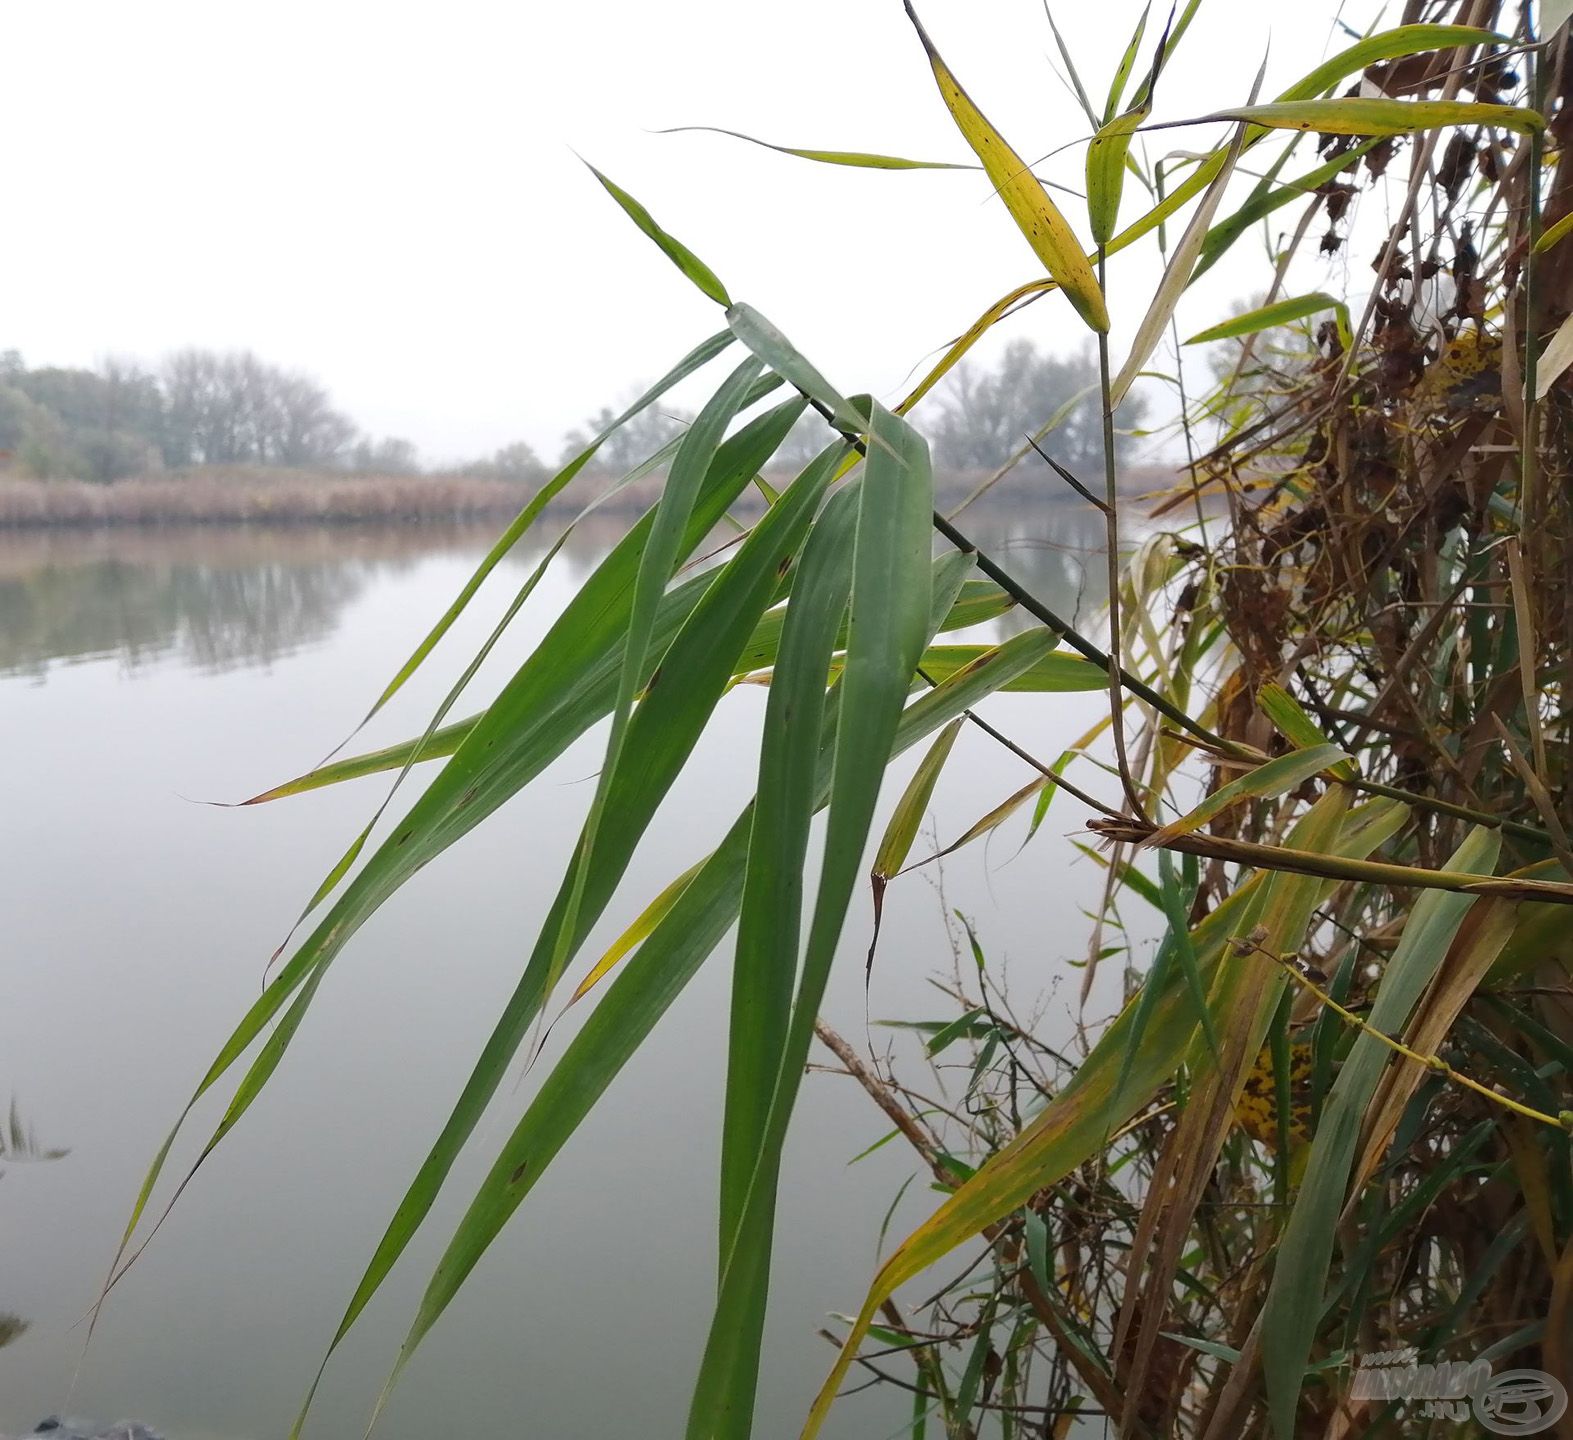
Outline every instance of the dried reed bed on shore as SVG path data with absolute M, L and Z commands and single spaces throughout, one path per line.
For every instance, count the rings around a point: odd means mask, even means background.
M 527 483 L 457 474 L 382 476 L 253 467 L 207 467 L 195 470 L 130 478 L 105 484 L 0 476 L 0 530 L 251 524 L 287 525 L 431 523 L 489 519 L 516 514 L 534 492 Z M 996 475 L 961 471 L 936 478 L 936 493 L 943 507 L 950 510 L 966 502 L 1031 504 L 1075 498 L 1068 489 L 1036 482 L 1032 494 L 1024 495 L 1021 483 L 995 488 Z M 640 513 L 658 500 L 665 477 L 654 473 L 623 485 L 597 507 L 609 514 Z M 575 513 L 618 482 L 616 476 L 588 469 L 548 507 L 552 512 Z M 1174 477 L 1164 467 L 1141 467 L 1127 477 L 1132 495 L 1164 488 Z M 740 496 L 734 508 L 740 515 L 763 512 L 763 496 L 756 489 Z M 790 473 L 766 475 L 776 489 L 789 482 Z
M 349 477 L 285 471 L 281 472 L 219 472 L 137 478 L 106 484 L 62 480 L 44 481 L 19 479 L 0 482 L 0 528 L 93 527 L 237 523 L 310 524 L 349 522 L 430 522 L 494 516 L 516 512 L 527 495 L 516 483 L 460 477 Z

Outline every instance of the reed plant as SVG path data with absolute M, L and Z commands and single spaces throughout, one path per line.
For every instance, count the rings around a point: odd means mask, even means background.
M 723 316 L 614 427 L 702 368 L 718 372 L 711 396 L 679 440 L 648 462 L 666 481 L 490 706 L 453 720 L 470 665 L 418 739 L 313 771 L 258 800 L 443 761 L 403 819 L 363 830 L 311 900 L 301 932 L 191 1098 L 226 1095 L 197 1167 L 262 1094 L 353 934 L 414 872 L 519 793 L 577 738 L 605 723 L 605 756 L 571 861 L 506 1008 L 371 1257 L 332 1343 L 353 1327 L 443 1193 L 456 1158 L 554 996 L 594 1007 L 539 1083 L 451 1235 L 392 1369 L 395 1377 L 629 1057 L 711 954 L 732 972 L 713 1323 L 696 1361 L 691 1440 L 751 1433 L 784 1140 L 816 1036 L 922 1159 L 943 1198 L 873 1275 L 802 1432 L 814 1436 L 854 1368 L 912 1392 L 912 1435 L 1059 1435 L 1093 1412 L 1120 1435 L 1375 1434 L 1421 1423 L 1403 1401 L 1363 1396 L 1348 1374 L 1357 1356 L 1384 1349 L 1543 1370 L 1566 1386 L 1573 1269 L 1570 748 L 1573 259 L 1566 5 L 1410 0 L 1398 24 L 1364 34 L 1270 99 L 1247 87 L 1207 116 L 1161 115 L 1165 75 L 1201 0 L 1115 46 L 1111 89 L 1095 104 L 1067 47 L 1059 49 L 1086 110 L 1086 210 L 1067 215 L 907 12 L 939 96 L 1038 265 L 959 336 L 898 405 L 847 393 L 611 178 L 598 176 L 614 202 Z M 931 1049 L 970 1051 L 969 1096 L 948 1132 L 818 1016 L 839 937 L 872 862 L 877 897 L 913 856 L 923 813 L 961 725 L 981 726 L 1036 768 L 1033 784 L 981 807 L 969 844 L 1011 819 L 1080 808 L 1106 884 L 1088 948 L 1117 954 L 1121 906 L 1150 908 L 1164 934 L 1118 1015 L 1066 1056 L 1014 1020 L 984 955 Z M 1277 236 L 1259 270 L 1262 302 L 1192 338 L 1228 351 L 1215 384 L 1172 372 L 1184 482 L 1145 507 L 1161 525 L 1129 549 L 1130 500 L 1115 473 L 1073 476 L 1056 463 L 1052 427 L 1022 450 L 1107 525 L 1108 627 L 1083 634 L 935 507 L 927 448 L 910 416 L 991 328 L 1057 294 L 1066 341 L 1094 337 L 1105 423 L 1138 376 L 1167 363 L 1179 298 L 1215 264 L 1250 266 L 1260 227 Z M 769 683 L 756 790 L 707 859 L 673 881 L 599 961 L 583 948 L 718 702 L 742 676 Z M 1027 748 L 977 715 L 980 700 L 1007 690 L 1036 692 L 1052 735 L 1057 691 L 1107 694 L 1102 722 Z M 390 703 L 500 561 L 593 458 L 610 429 L 590 442 L 517 517 L 371 709 Z M 1340 248 L 1363 212 L 1380 217 L 1379 255 L 1350 293 L 1295 290 L 1302 247 Z M 1113 335 L 1106 301 L 1124 251 L 1159 255 L 1162 273 L 1133 335 Z M 823 419 L 825 449 L 784 486 L 759 477 L 807 410 Z M 919 1314 L 904 1306 L 902 1287 L 982 1238 L 986 1256 Z M 110 1281 L 125 1273 L 164 1201 L 167 1145 L 149 1172 Z M 875 825 L 885 766 L 918 746 L 924 759 L 886 826 Z M 750 491 L 764 500 L 713 565 L 687 564 Z M 1009 611 L 1024 622 L 1000 644 L 955 647 L 936 637 Z M 1153 160 L 1154 130 L 1185 121 L 1218 141 Z M 921 169 L 901 156 L 792 149 L 811 163 Z M 501 625 L 525 603 L 573 521 L 523 582 Z M 824 810 L 823 858 L 810 865 L 810 828 Z

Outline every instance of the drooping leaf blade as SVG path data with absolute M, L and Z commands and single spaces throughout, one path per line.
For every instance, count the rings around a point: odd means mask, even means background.
M 852 571 L 847 661 L 840 685 L 825 848 L 797 992 L 768 1103 L 761 1142 L 748 1159 L 748 1181 L 722 1266 L 718 1299 L 688 1421 L 690 1440 L 745 1437 L 750 1429 L 768 1281 L 780 1157 L 832 961 L 861 864 L 885 766 L 893 752 L 900 716 L 929 631 L 932 590 L 930 569 L 932 478 L 926 444 L 914 430 L 876 403 L 871 405 L 868 454 L 863 472 Z
M 755 1162 L 767 1140 L 771 1102 L 786 1049 L 801 935 L 806 867 L 816 776 L 826 714 L 829 659 L 849 600 L 863 480 L 859 476 L 834 497 L 806 547 L 783 630 L 776 679 L 767 705 L 734 962 L 720 1182 L 718 1271 L 723 1271 L 747 1222 Z M 757 1346 L 747 1342 L 763 1325 L 763 1285 L 757 1313 L 742 1313 L 736 1365 L 717 1404 L 750 1415 L 757 1376 Z
M 732 660 L 773 595 L 782 572 L 796 554 L 843 450 L 835 445 L 813 461 L 766 514 L 705 593 L 661 660 L 663 679 L 652 684 L 629 724 L 629 752 L 639 763 L 621 768 L 611 787 L 591 864 L 578 876 L 566 875 L 516 987 L 502 1012 L 454 1108 L 383 1237 L 339 1328 L 336 1345 L 378 1288 L 431 1207 L 456 1158 L 485 1109 L 547 993 L 549 980 L 562 955 L 572 957 L 606 906 L 658 804 L 681 769 L 724 690 Z M 401 1353 L 401 1365 L 419 1339 L 418 1332 Z
M 266 803 L 378 773 L 402 768 L 418 752 L 418 761 L 425 762 L 452 755 L 481 719 L 475 714 L 435 730 L 422 745 L 417 738 L 328 764 L 274 787 L 240 803 L 246 805 Z M 967 580 L 940 626 L 941 631 L 959 630 L 991 620 L 1009 612 L 1016 602 L 991 581 Z M 735 675 L 767 668 L 775 663 L 785 610 L 780 606 L 764 614 L 736 664 Z M 1080 658 L 1056 653 L 1011 683 L 1021 689 L 1102 689 L 1104 680 L 1087 681 L 1076 667 L 1062 666 L 1059 661 Z M 710 580 L 703 577 L 685 582 L 667 595 L 658 635 L 669 639 L 679 618 L 678 606 L 692 603 Z M 978 657 L 986 647 L 936 647 L 926 653 L 941 678 Z M 838 635 L 837 648 L 845 648 L 845 632 Z
M 863 431 L 863 420 L 846 397 L 840 394 L 775 325 L 751 306 L 741 302 L 728 308 L 727 318 L 733 333 L 762 361 L 801 392 L 827 409 L 834 423 L 844 434 L 855 435 Z
M 609 709 L 620 660 L 616 645 L 625 628 L 633 580 L 652 518 L 647 514 L 602 562 L 381 847 L 351 879 L 313 931 L 286 962 L 236 1026 L 197 1087 L 176 1129 L 193 1107 L 265 1031 L 299 987 L 333 961 L 364 921 L 414 873 L 503 804 Z M 751 422 L 723 445 L 708 475 L 687 537 L 696 546 L 786 436 L 802 406 L 795 400 Z M 707 574 L 674 591 L 664 612 L 671 634 L 716 578 Z M 127 1245 L 141 1218 L 170 1149 L 167 1144 L 155 1159 L 127 1226 Z
M 449 1304 L 477 1262 L 590 1109 L 738 916 L 753 816 L 750 805 L 645 942 L 631 956 L 549 1076 L 501 1152 L 456 1231 L 428 1287 L 403 1353 L 406 1360 Z M 1003 642 L 983 665 L 966 671 L 917 698 L 900 716 L 893 753 L 901 753 L 996 690 L 1054 646 L 1050 633 L 1032 629 Z M 815 789 L 815 804 L 822 808 L 828 798 L 833 754 L 829 745 L 823 745 Z
M 869 152 L 796 147 L 772 143 L 748 134 L 716 126 L 693 125 L 666 128 L 656 133 L 668 134 L 693 132 L 723 135 L 783 154 L 819 163 L 845 167 L 884 170 L 977 170 L 978 166 L 961 162 L 948 162 L 917 160 Z

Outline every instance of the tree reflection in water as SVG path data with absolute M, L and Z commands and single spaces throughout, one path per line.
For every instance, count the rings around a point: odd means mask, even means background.
M 426 558 L 447 553 L 482 556 L 501 526 L 400 524 L 383 526 L 200 526 L 157 528 L 0 530 L 0 675 L 44 676 L 57 664 L 114 657 L 132 671 L 169 656 L 207 673 L 268 664 L 330 634 L 375 574 L 403 572 Z M 1058 612 L 1096 631 L 1103 596 L 1102 519 L 1076 502 L 1009 495 L 1003 486 L 961 516 L 964 529 Z M 594 515 L 576 528 L 563 552 L 569 564 L 590 565 L 625 533 L 631 515 Z M 517 547 L 508 564 L 534 564 L 559 527 L 549 522 Z M 1004 631 L 1017 628 L 1007 616 Z
M 264 666 L 333 632 L 343 611 L 378 573 L 398 573 L 433 555 L 456 552 L 482 554 L 495 535 L 496 527 L 401 525 L 368 527 L 192 527 L 164 529 L 61 530 L 0 532 L 0 675 L 45 675 L 55 664 L 115 656 L 131 671 L 170 655 L 208 674 L 249 666 Z

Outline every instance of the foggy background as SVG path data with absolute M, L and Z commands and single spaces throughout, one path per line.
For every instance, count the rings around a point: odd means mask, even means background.
M 554 459 L 567 429 L 661 371 L 722 319 L 612 205 L 574 151 L 615 178 L 712 266 L 734 293 L 769 314 L 842 387 L 897 398 L 920 364 L 1001 294 L 1042 271 L 979 172 L 879 172 L 823 167 L 715 135 L 651 133 L 662 127 L 710 123 L 786 144 L 968 161 L 900 4 L 810 0 L 790 6 L 698 0 L 582 5 L 283 3 L 226 7 L 158 0 L 136 6 L 67 2 L 9 12 L 9 76 L 0 104 L 12 144 L 11 284 L 1 342 L 33 365 L 85 366 L 122 356 L 154 364 L 179 348 L 250 349 L 267 362 L 313 376 L 366 433 L 409 439 L 430 464 L 490 453 L 519 439 Z M 949 62 L 991 119 L 1029 159 L 1065 146 L 1039 172 L 1080 189 L 1087 123 L 1063 82 L 1041 6 L 1026 0 L 928 0 L 919 11 Z M 1158 89 L 1158 118 L 1174 119 L 1242 100 L 1267 53 L 1266 99 L 1383 13 L 1372 3 L 1328 7 L 1226 0 L 1204 6 Z M 1124 47 L 1140 5 L 1056 6 L 1072 55 L 1108 58 Z M 1061 297 L 1032 307 L 978 351 L 987 360 L 1012 336 L 1069 355 L 1086 334 Z M 1119 255 L 1109 267 L 1117 362 L 1156 278 L 1150 260 Z M 1242 297 L 1223 266 L 1181 302 L 1182 335 Z M 1150 154 L 1217 143 L 1220 125 L 1147 135 Z M 1083 82 L 1099 104 L 1110 76 L 1089 66 Z M 1085 232 L 1080 201 L 1060 197 L 1072 222 Z M 1166 16 L 1154 7 L 1149 47 Z M 1126 215 L 1140 213 L 1132 181 Z

